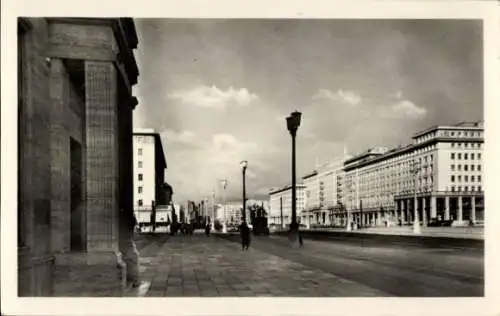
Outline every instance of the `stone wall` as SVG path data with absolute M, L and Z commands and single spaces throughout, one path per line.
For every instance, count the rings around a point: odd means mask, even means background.
M 51 136 L 50 122 L 52 109 L 49 101 L 49 78 L 50 64 L 46 63 L 48 35 L 48 29 L 46 21 L 41 19 L 31 19 L 32 29 L 19 36 L 24 46 L 21 58 L 23 65 L 23 72 L 19 79 L 23 81 L 22 100 L 19 106 L 20 113 L 19 158 L 20 177 L 19 208 L 22 231 L 19 253 L 19 294 L 36 296 L 51 295 L 53 288 L 51 277 L 52 264 L 50 239 L 51 223 Z
M 22 57 L 23 61 L 19 125 L 19 210 L 20 214 L 19 253 L 19 294 L 23 296 L 45 296 L 53 294 L 55 277 L 57 295 L 71 290 L 65 287 L 81 284 L 80 293 L 86 296 L 93 287 L 89 280 L 94 279 L 104 281 L 111 290 L 110 296 L 123 286 L 124 270 L 118 269 L 116 251 L 130 248 L 130 232 L 125 224 L 132 214 L 131 186 L 132 176 L 131 154 L 133 101 L 130 84 L 137 82 L 136 65 L 120 27 L 121 19 L 102 19 L 30 18 L 23 19 L 30 28 L 18 37 L 23 44 Z M 72 174 L 81 176 L 81 188 L 76 187 L 82 202 L 72 211 Z M 84 253 L 67 252 L 72 248 L 72 228 L 80 229 Z M 81 144 L 81 163 L 71 164 L 71 144 Z M 118 52 L 129 56 L 127 67 L 121 61 Z M 119 248 L 119 240 L 121 236 L 126 239 Z
M 51 144 L 52 166 L 51 164 L 52 184 L 52 250 L 55 252 L 62 252 L 70 250 L 71 221 L 71 207 L 70 203 L 71 188 L 70 177 L 71 173 L 70 164 L 70 137 L 82 145 L 82 158 L 85 156 L 85 148 L 83 124 L 84 124 L 84 106 L 83 101 L 77 94 L 70 80 L 69 75 L 61 59 L 51 59 L 50 90 L 50 101 L 52 104 L 51 122 L 52 138 Z M 84 212 L 84 205 L 82 202 L 76 211 L 81 213 Z M 84 186 L 82 186 L 82 197 L 85 196 Z M 84 169 L 84 160 L 82 160 L 82 169 Z

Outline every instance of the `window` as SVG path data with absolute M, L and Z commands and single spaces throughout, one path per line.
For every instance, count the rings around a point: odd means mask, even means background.
M 143 155 L 143 148 L 138 148 L 138 155 L 141 156 Z
M 468 148 L 468 143 L 465 143 L 464 146 L 466 148 Z
M 468 155 L 466 152 L 464 155 L 464 160 L 468 160 Z
M 481 165 L 478 165 L 477 167 L 477 171 L 481 171 Z
M 462 169 L 461 167 L 463 167 L 461 165 L 457 165 L 458 172 L 459 171 L 463 170 Z
M 457 191 L 460 191 L 458 192 L 462 191 L 462 187 L 460 186 L 458 186 Z
M 466 174 L 464 177 L 464 181 L 467 182 L 468 182 L 468 177 Z
M 461 182 L 462 180 L 461 176 L 459 174 L 458 178 L 458 182 Z
M 455 171 L 455 166 L 453 163 L 451 166 L 451 171 Z
M 468 191 L 468 187 L 466 185 L 464 188 L 464 191 Z
M 477 157 L 478 160 L 481 159 L 481 153 L 479 153 L 478 152 Z
M 143 175 L 144 174 L 140 173 L 138 175 L 138 181 L 143 181 Z
M 482 187 L 480 186 L 479 185 L 477 190 L 479 191 L 482 191 Z
M 471 160 L 474 160 L 475 158 L 475 154 L 473 153 L 471 153 Z
M 468 171 L 468 165 L 464 165 L 464 171 Z
M 451 153 L 451 159 L 455 159 L 455 153 Z
M 471 191 L 475 191 L 475 186 L 471 186 Z
M 455 190 L 455 186 L 452 186 L 451 189 L 452 192 L 456 191 Z
M 475 182 L 475 176 L 471 176 L 471 182 Z
M 143 200 L 141 199 L 140 198 L 137 202 L 138 206 L 143 206 Z
M 454 148 L 455 147 L 455 143 L 453 141 L 451 144 L 451 148 Z
M 455 182 L 455 177 L 453 174 L 451 177 L 451 182 Z
M 451 132 L 451 136 L 454 136 L 456 134 L 453 132 Z
M 142 161 L 138 161 L 138 168 L 142 168 L 143 164 L 143 162 Z
M 471 165 L 470 167 L 471 171 L 475 171 L 475 165 Z
M 143 188 L 144 187 L 140 186 L 138 188 L 138 193 L 142 193 L 143 192 Z
M 477 178 L 478 182 L 481 182 L 482 180 L 482 179 L 481 175 L 478 175 Z
M 462 156 L 461 153 L 458 153 L 457 156 L 458 160 L 461 160 Z

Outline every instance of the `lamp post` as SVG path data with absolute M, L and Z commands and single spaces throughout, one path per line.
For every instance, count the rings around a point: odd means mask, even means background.
M 215 194 L 215 190 L 213 190 L 212 193 L 212 211 L 211 226 L 211 230 L 214 231 L 215 229 L 215 199 L 216 195 Z
M 242 170 L 243 189 L 243 208 L 242 212 L 243 222 L 244 224 L 246 221 L 246 186 L 245 188 L 246 182 L 245 184 L 246 170 L 248 165 L 248 161 L 244 160 L 240 162 L 240 166 Z
M 412 172 L 414 176 L 414 214 L 413 229 L 413 233 L 418 234 L 420 234 L 420 227 L 418 210 L 417 189 L 417 182 L 418 176 L 420 169 L 420 162 L 418 162 L 415 158 L 412 162 Z
M 298 242 L 298 226 L 296 218 L 296 140 L 296 134 L 301 121 L 301 117 L 302 113 L 294 110 L 286 120 L 287 124 L 287 128 L 292 138 L 292 217 L 290 227 L 290 235 L 289 237 L 292 242 Z
M 223 189 L 223 227 L 223 233 L 227 233 L 227 229 L 226 208 L 226 204 L 225 191 L 227 184 L 227 180 L 225 179 L 220 181 Z
M 350 210 L 353 204 L 353 202 L 354 198 L 349 197 L 349 204 L 350 204 L 347 209 L 347 222 L 346 229 L 347 231 L 351 231 L 352 230 L 351 223 L 351 212 Z M 351 193 L 352 189 L 352 181 L 353 180 L 349 179 L 348 186 L 348 190 L 349 194 Z

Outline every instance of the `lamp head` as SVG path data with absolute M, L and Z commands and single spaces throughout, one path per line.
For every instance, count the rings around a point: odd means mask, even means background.
M 227 180 L 225 179 L 220 181 L 222 182 L 221 183 L 224 189 L 226 188 L 227 184 Z
M 240 162 L 240 166 L 242 169 L 246 169 L 248 165 L 248 161 L 244 160 Z
M 300 125 L 302 112 L 295 111 L 291 113 L 289 117 L 286 118 L 287 122 L 287 127 L 290 132 L 295 132 L 298 128 Z

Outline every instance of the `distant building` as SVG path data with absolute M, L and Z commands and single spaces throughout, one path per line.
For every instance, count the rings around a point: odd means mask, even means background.
M 270 208 L 268 216 L 268 223 L 271 224 L 287 225 L 291 223 L 292 209 L 292 185 L 288 185 L 282 188 L 271 189 L 269 193 L 269 204 Z M 306 203 L 305 188 L 307 187 L 303 184 L 296 184 L 296 211 L 297 221 L 300 222 Z
M 167 167 L 165 156 L 161 140 L 160 135 L 152 129 L 135 129 L 133 136 L 133 150 L 134 180 L 134 211 L 137 217 L 143 219 L 147 217 L 143 214 L 139 216 L 139 212 L 151 212 L 153 203 L 157 205 L 167 205 L 171 200 L 173 192 L 171 186 L 165 183 L 165 170 Z
M 226 201 L 225 208 L 225 213 L 223 204 L 218 204 L 216 216 L 217 219 L 221 221 L 226 220 L 228 224 L 237 224 L 241 223 L 242 213 L 242 201 Z M 270 211 L 269 202 L 264 200 L 248 199 L 246 203 L 247 208 L 246 217 L 247 222 L 250 222 L 250 212 L 248 211 L 248 207 L 255 204 L 261 206 L 263 206 L 266 211 L 268 218 Z
M 301 216 L 302 223 L 309 225 L 311 224 L 322 225 L 330 225 L 335 224 L 340 225 L 340 219 L 335 219 L 333 215 L 334 210 L 343 208 L 344 190 L 344 171 L 343 169 L 345 160 L 351 157 L 344 152 L 344 157 L 335 159 L 325 164 L 316 166 L 316 169 L 302 178 L 305 189 L 305 209 Z
M 456 225 L 464 225 L 469 219 L 480 222 L 484 220 L 483 164 L 482 156 L 484 140 L 484 128 L 482 122 L 463 122 L 453 125 L 439 125 L 414 134 L 412 144 L 382 151 L 369 151 L 347 160 L 344 165 L 346 189 L 344 199 L 347 209 L 352 211 L 355 221 L 368 225 L 383 225 L 384 221 L 390 219 L 408 223 L 413 222 L 415 193 L 417 194 L 419 221 L 426 223 L 431 219 L 454 219 Z M 340 212 L 334 216 L 343 217 L 345 212 Z M 415 184 L 415 172 L 417 180 Z

